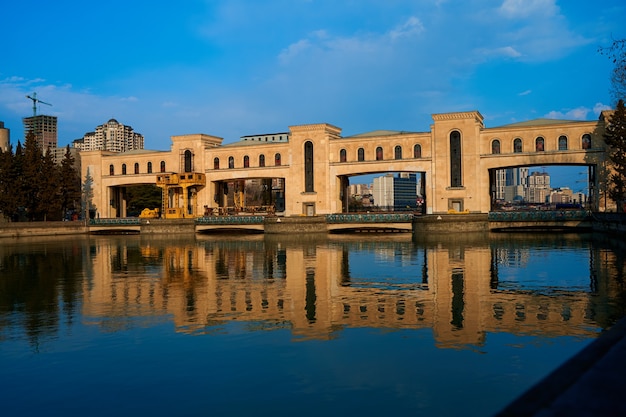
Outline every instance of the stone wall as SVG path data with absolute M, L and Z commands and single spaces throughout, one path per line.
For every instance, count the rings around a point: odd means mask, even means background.
M 267 218 L 264 224 L 266 234 L 292 234 L 327 233 L 327 224 L 324 217 L 303 217 L 279 217 Z
M 56 236 L 69 235 L 86 234 L 89 232 L 84 222 L 75 221 L 71 222 L 4 222 L 0 223 L 0 238 L 13 238 L 20 237 L 43 236 Z
M 439 215 L 433 215 L 416 217 L 413 222 L 413 230 L 415 234 L 420 234 L 433 232 L 436 233 L 485 232 L 489 230 L 487 214 L 443 214 Z
M 195 234 L 195 219 L 150 219 L 148 220 L 142 220 L 141 225 L 140 234 L 143 235 L 170 234 Z

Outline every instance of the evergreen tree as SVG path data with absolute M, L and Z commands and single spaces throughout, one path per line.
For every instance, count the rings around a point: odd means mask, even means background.
M 10 171 L 7 177 L 7 185 L 9 189 L 8 193 L 7 214 L 13 221 L 19 221 L 24 220 L 24 207 L 25 203 L 24 192 L 24 180 L 23 176 L 24 158 L 24 153 L 22 145 L 20 141 L 18 141 L 15 152 L 13 156 Z
M 37 203 L 37 208 L 38 220 L 61 220 L 61 205 L 60 198 L 59 169 L 53 159 L 52 153 L 49 148 L 42 160 L 41 169 L 39 175 L 39 197 Z
M 609 156 L 612 172 L 609 176 L 608 187 L 608 196 L 615 201 L 619 212 L 623 212 L 626 199 L 626 110 L 623 100 L 619 100 L 615 111 L 609 120 L 604 137 L 606 143 L 609 147 Z
M 24 207 L 26 211 L 28 219 L 32 221 L 37 220 L 40 214 L 41 184 L 43 160 L 43 155 L 34 134 L 31 130 L 26 136 L 24 147 L 23 166 L 22 189 L 24 200 Z
M 89 218 L 90 210 L 95 212 L 96 208 L 93 204 L 93 179 L 90 173 L 88 168 L 83 184 L 82 188 L 81 211 L 85 217 L 85 218 Z
M 10 193 L 12 188 L 12 185 L 10 181 L 10 175 L 12 171 L 13 159 L 12 151 L 13 152 L 12 146 L 10 146 L 7 152 L 0 150 L 0 221 L 11 217 L 11 213 L 9 213 L 10 200 L 13 198 Z
M 67 145 L 65 154 L 60 166 L 59 175 L 60 197 L 60 205 L 62 216 L 64 217 L 69 213 L 75 213 L 79 208 L 78 203 L 80 200 L 80 177 L 74 166 L 75 160 L 70 151 L 69 145 Z

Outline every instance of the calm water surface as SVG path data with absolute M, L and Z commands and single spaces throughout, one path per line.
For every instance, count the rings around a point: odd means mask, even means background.
M 99 237 L 0 241 L 0 393 L 3 415 L 159 416 L 406 415 L 484 416 L 493 414 L 589 343 L 625 313 L 625 293 L 623 280 L 624 252 L 611 242 L 573 235 L 434 236 L 423 240 L 404 235 L 372 235 L 362 237 L 330 236 L 317 239 L 266 236 L 173 238 Z

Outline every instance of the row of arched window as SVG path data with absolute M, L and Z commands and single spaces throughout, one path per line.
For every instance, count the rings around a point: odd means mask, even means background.
M 394 147 L 394 159 L 398 160 L 403 159 L 403 151 L 402 146 L 398 145 Z M 384 155 L 383 148 L 379 146 L 376 148 L 374 157 L 376 161 L 384 160 Z M 416 143 L 413 147 L 413 158 L 421 158 L 422 154 L 421 145 Z M 357 162 L 365 161 L 365 152 L 364 148 L 358 148 L 357 153 Z M 347 153 L 346 149 L 341 149 L 339 155 L 339 162 L 347 162 Z
M 557 142 L 557 147 L 559 151 L 569 149 L 568 137 L 564 135 L 560 135 Z M 545 151 L 545 138 L 539 135 L 535 140 L 534 145 L 534 150 L 537 152 Z M 584 134 L 581 138 L 581 149 L 591 149 L 592 145 L 591 136 L 590 134 Z M 524 152 L 523 142 L 521 138 L 515 138 L 513 141 L 513 153 L 520 153 Z M 491 154 L 501 154 L 501 143 L 499 139 L 493 139 L 491 143 Z
M 147 162 L 146 169 L 145 173 L 149 174 L 153 173 L 153 166 L 152 162 Z M 121 164 L 121 175 L 128 175 L 127 168 L 127 164 Z M 133 172 L 135 174 L 140 174 L 140 164 L 135 162 Z M 166 168 L 165 161 L 160 161 L 160 173 L 164 173 Z M 109 175 L 111 176 L 115 175 L 115 168 L 112 163 L 109 167 Z
M 258 160 L 258 167 L 266 167 L 266 159 L 264 154 L 260 154 Z M 281 154 L 277 152 L 274 156 L 274 166 L 281 166 Z M 243 158 L 243 168 L 250 168 L 250 158 L 247 154 Z M 235 168 L 235 160 L 233 156 L 229 156 L 228 159 L 228 168 L 231 169 Z M 220 169 L 220 159 L 216 156 L 213 161 L 213 169 Z

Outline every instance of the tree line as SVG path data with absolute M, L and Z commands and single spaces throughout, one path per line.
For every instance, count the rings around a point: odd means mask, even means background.
M 68 145 L 63 159 L 59 165 L 55 164 L 53 156 L 49 150 L 44 153 L 37 142 L 33 131 L 27 133 L 23 147 L 19 140 L 14 152 L 11 144 L 5 153 L 0 148 L 0 217 L 12 221 L 51 221 L 75 218 L 80 215 L 81 201 L 81 181 L 80 176 L 75 167 L 75 160 L 71 153 Z
M 611 93 L 616 103 L 615 110 L 610 118 L 603 138 L 609 147 L 609 163 L 612 169 L 607 182 L 607 194 L 616 204 L 618 212 L 626 212 L 626 110 L 624 100 L 626 96 L 626 39 L 613 40 L 612 46 L 599 48 L 599 53 L 611 59 L 613 67 L 610 79 L 611 85 Z

